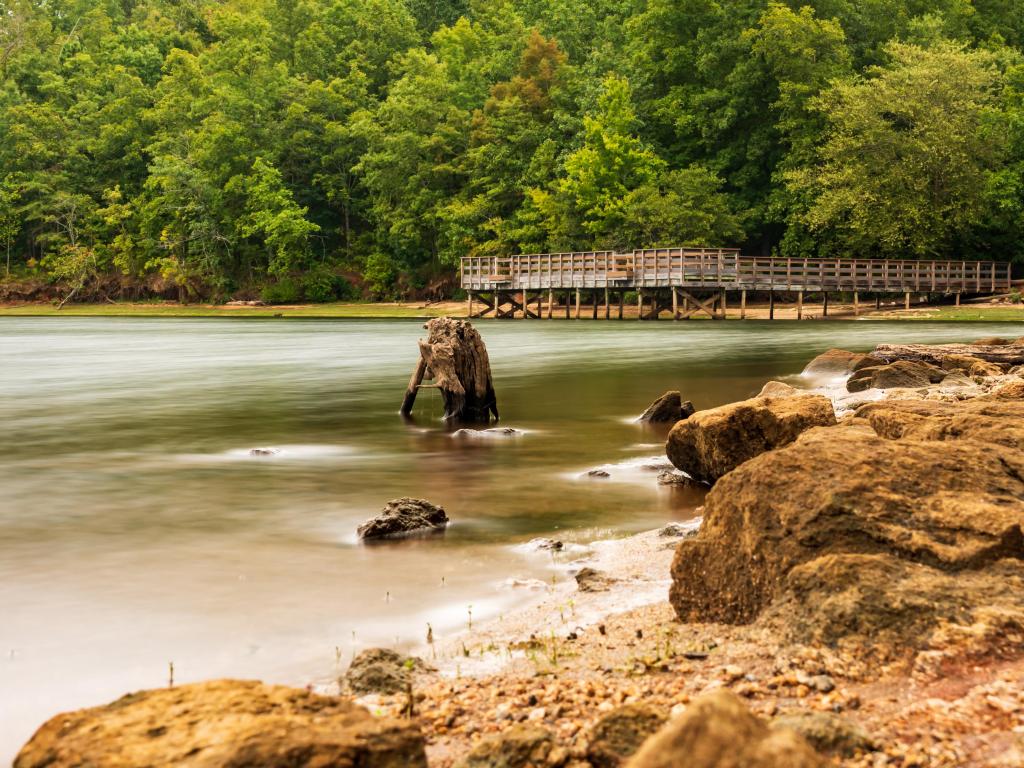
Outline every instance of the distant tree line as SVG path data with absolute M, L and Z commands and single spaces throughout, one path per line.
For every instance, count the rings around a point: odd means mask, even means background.
M 697 243 L 740 246 L 748 252 L 797 256 L 1021 259 L 1024 249 L 1024 4 L 1017 0 L 821 0 L 785 3 L 743 0 L 0 0 L 0 241 L 3 281 L 47 280 L 84 294 L 99 279 L 171 284 L 184 300 L 251 293 L 272 301 L 322 301 L 358 295 L 386 297 L 450 290 L 459 256 Z

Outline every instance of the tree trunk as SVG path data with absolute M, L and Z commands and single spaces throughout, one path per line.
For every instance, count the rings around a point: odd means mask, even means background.
M 496 421 L 499 417 L 492 380 L 488 355 L 483 340 L 473 326 L 464 320 L 448 318 L 434 318 L 424 325 L 428 332 L 427 338 L 419 340 L 420 360 L 407 389 L 401 412 L 405 415 L 410 415 L 422 378 L 433 379 L 433 386 L 441 390 L 445 408 L 444 418 L 472 422 L 488 422 L 492 413 Z

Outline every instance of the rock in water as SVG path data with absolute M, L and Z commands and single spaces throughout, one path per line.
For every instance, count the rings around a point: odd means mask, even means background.
M 786 383 L 777 381 L 768 381 L 762 388 L 756 397 L 784 397 L 799 394 L 800 390 Z
M 616 580 L 605 573 L 589 567 L 583 567 L 575 576 L 579 591 L 586 592 L 591 592 L 606 591 L 611 584 Z
M 379 515 L 365 522 L 356 529 L 360 539 L 376 539 L 393 537 L 409 534 L 442 531 L 449 521 L 444 509 L 425 500 L 405 497 L 389 501 Z
M 428 338 L 419 340 L 420 359 L 410 381 L 401 409 L 403 415 L 410 415 L 420 384 L 424 378 L 431 379 L 441 392 L 445 408 L 444 418 L 466 421 L 488 423 L 491 414 L 498 420 L 498 413 L 487 351 L 483 341 L 476 329 L 465 320 L 448 318 L 433 318 L 423 326 L 428 332 Z
M 593 768 L 616 768 L 622 764 L 640 748 L 644 741 L 665 724 L 666 718 L 660 711 L 648 705 L 636 703 L 621 706 L 602 716 L 594 726 L 591 732 L 586 756 Z
M 831 402 L 823 395 L 803 394 L 777 398 L 760 397 L 699 412 L 674 426 L 666 443 L 666 455 L 674 465 L 696 480 L 711 483 L 744 462 L 762 453 L 790 443 L 804 431 L 814 426 L 834 425 L 836 421 Z
M 553 735 L 545 729 L 538 726 L 522 724 L 513 726 L 499 734 L 485 738 L 470 751 L 465 758 L 456 764 L 456 768 L 557 768 L 567 762 L 569 755 L 568 751 L 557 746 Z
M 717 691 L 702 696 L 693 701 L 681 715 L 671 721 L 647 741 L 627 764 L 627 768 L 768 768 L 823 768 L 827 764 L 796 732 L 786 729 L 772 729 L 762 720 L 753 715 L 735 695 L 727 691 Z
M 43 725 L 15 758 L 14 768 L 68 768 L 84 766 L 150 766 L 154 768 L 188 765 L 197 768 L 221 768 L 225 766 L 278 766 L 322 768 L 359 765 L 369 768 L 400 766 L 427 768 L 423 736 L 412 722 L 372 716 L 367 710 L 341 698 L 320 696 L 307 691 L 249 681 L 218 680 L 199 684 L 137 692 L 104 706 L 58 715 Z
M 849 392 L 857 392 L 872 388 L 877 389 L 910 388 L 926 387 L 933 383 L 938 383 L 946 377 L 947 373 L 937 366 L 922 362 L 899 360 L 889 364 L 864 367 L 853 373 L 847 381 L 846 387 Z
M 689 401 L 682 401 L 680 391 L 668 391 L 649 406 L 639 418 L 639 422 L 672 424 L 687 418 L 695 412 L 693 404 Z
M 866 366 L 877 364 L 882 361 L 871 358 L 868 354 L 852 352 L 845 350 L 833 348 L 815 357 L 805 368 L 803 373 L 813 375 L 830 375 L 837 376 L 848 375 Z
M 353 660 L 344 677 L 344 682 L 353 693 L 360 695 L 377 693 L 384 694 L 393 694 L 405 692 L 411 681 L 415 661 L 392 650 L 380 648 L 372 648 L 360 652 Z

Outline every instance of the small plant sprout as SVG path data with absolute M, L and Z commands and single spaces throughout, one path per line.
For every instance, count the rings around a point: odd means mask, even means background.
M 467 647 L 463 641 L 462 646 L 462 653 L 464 657 L 469 658 L 470 656 L 470 651 Z
M 173 661 L 170 661 L 168 667 L 169 665 L 169 673 L 168 688 L 174 688 L 174 665 Z
M 468 628 L 471 632 L 472 628 L 472 606 L 471 604 L 467 606 L 468 624 Z
M 335 660 L 335 665 L 336 667 L 340 666 L 342 654 L 341 646 L 334 646 Z
M 390 603 L 390 591 L 386 591 L 386 595 L 385 600 L 386 603 Z
M 447 577 L 443 576 L 441 578 L 441 586 L 442 588 L 446 587 L 446 578 Z

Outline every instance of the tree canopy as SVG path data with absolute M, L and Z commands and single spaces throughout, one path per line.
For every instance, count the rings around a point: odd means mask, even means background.
M 452 290 L 459 257 L 536 251 L 702 244 L 802 256 L 1024 260 L 1024 14 L 1003 0 L 890 0 L 855 4 L 844 0 L 580 0 L 120 0 L 0 0 L 0 280 L 58 280 L 70 293 L 113 282 L 199 299 L 261 294 L 270 301 L 323 300 L 358 295 L 388 297 Z

